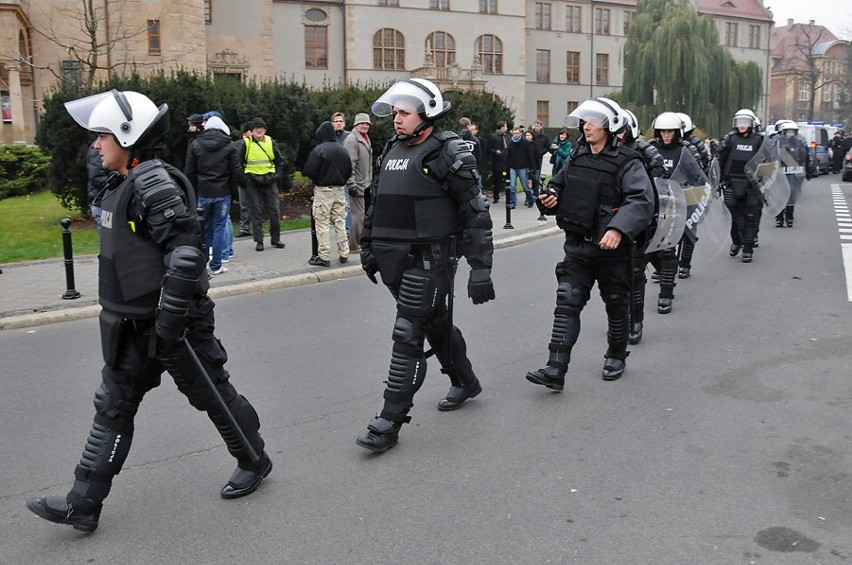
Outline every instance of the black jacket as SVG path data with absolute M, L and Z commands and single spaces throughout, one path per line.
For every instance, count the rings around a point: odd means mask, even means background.
M 526 140 L 526 138 L 522 135 L 519 141 L 515 141 L 510 137 L 508 144 L 508 165 L 510 169 L 529 169 L 536 170 L 534 150 L 533 144 Z
M 237 189 L 239 172 L 234 166 L 233 153 L 235 149 L 231 138 L 221 130 L 215 129 L 209 129 L 192 140 L 188 149 L 185 166 L 185 174 L 195 188 L 198 196 L 209 198 L 216 198 L 235 194 Z
M 316 132 L 315 137 L 318 144 L 310 151 L 302 171 L 304 175 L 311 179 L 316 186 L 344 186 L 352 173 L 352 167 L 350 155 L 341 142 L 339 142 L 333 126 L 331 122 L 327 121 L 321 124 Z

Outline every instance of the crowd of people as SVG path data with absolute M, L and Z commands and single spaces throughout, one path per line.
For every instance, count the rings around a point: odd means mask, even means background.
M 714 164 L 689 115 L 665 111 L 652 122 L 653 138 L 644 141 L 636 115 L 604 96 L 583 101 L 565 120 L 565 127 L 551 140 L 538 120 L 529 131 L 500 122 L 489 140 L 480 137 L 477 123 L 462 117 L 457 132 L 439 129 L 437 123 L 452 107 L 434 83 L 420 78 L 395 82 L 370 107 L 374 117 L 392 117 L 394 133 L 375 162 L 369 135 L 371 115 L 359 112 L 350 131 L 345 131 L 345 116 L 338 111 L 316 129 L 316 145 L 307 157 L 303 173 L 315 184 L 312 210 L 318 249 L 309 264 L 330 267 L 330 231 L 334 228 L 340 264 L 357 252 L 365 275 L 376 285 L 380 277 L 396 305 L 390 358 L 381 407 L 355 442 L 371 452 L 382 453 L 396 445 L 427 372 L 427 359 L 434 356 L 449 381 L 449 390 L 436 406 L 441 411 L 457 410 L 484 390 L 467 354 L 467 344 L 453 317 L 456 267 L 463 257 L 470 267 L 466 293 L 475 306 L 494 300 L 492 220 L 484 192 L 485 156 L 491 155 L 493 202 L 505 194 L 509 208 L 523 192 L 526 206 L 554 217 L 565 234 L 563 258 L 556 265 L 556 301 L 546 364 L 524 375 L 528 381 L 555 391 L 563 391 L 573 348 L 579 336 L 581 314 L 597 282 L 609 325 L 601 378 L 612 382 L 624 375 L 629 345 L 642 341 L 646 264 L 654 265 L 659 283 L 658 314 L 671 313 L 676 279 L 689 279 L 699 220 L 709 207 L 698 197 L 672 198 L 672 192 L 712 187 L 709 198 L 722 198 L 732 218 L 730 255 L 752 262 L 760 211 L 774 187 L 751 171 L 756 156 L 770 144 L 778 158 L 760 161 L 782 167 L 783 177 L 807 176 L 808 161 L 791 121 L 778 122 L 776 136 L 761 135 L 757 118 L 749 109 L 738 111 L 718 151 L 718 191 L 711 181 Z M 90 533 L 97 528 L 103 504 L 128 454 L 137 411 L 145 394 L 159 385 L 162 372 L 168 373 L 191 404 L 212 421 L 238 466 L 220 493 L 226 499 L 252 494 L 273 468 L 260 432 L 260 420 L 250 402 L 237 392 L 224 365 L 229 359 L 215 333 L 214 304 L 207 294 L 210 276 L 223 274 L 233 250 L 233 231 L 229 216 L 232 197 L 240 198 L 240 236 L 253 237 L 256 251 L 264 251 L 263 213 L 268 217 L 270 246 L 281 249 L 278 200 L 281 153 L 260 116 L 245 123 L 236 142 L 217 111 L 188 117 L 191 138 L 184 172 L 156 158 L 157 141 L 168 131 L 168 108 L 137 92 L 115 90 L 65 103 L 68 113 L 84 128 L 97 134 L 90 163 L 100 221 L 100 322 L 104 367 L 94 400 L 95 417 L 69 493 L 31 498 L 25 505 L 40 517 Z M 792 227 L 797 192 L 790 191 L 775 225 Z M 546 157 L 553 166 L 553 176 L 544 184 L 539 173 Z M 671 222 L 688 214 L 697 220 L 692 224 Z M 568 130 L 581 132 L 572 142 Z

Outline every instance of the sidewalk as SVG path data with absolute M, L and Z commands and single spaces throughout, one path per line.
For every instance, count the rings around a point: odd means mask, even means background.
M 22 328 L 98 316 L 100 309 L 97 300 L 97 285 L 98 261 L 95 255 L 74 257 L 74 289 L 81 294 L 78 299 L 63 299 L 67 289 L 64 259 L 56 259 L 0 265 L 3 271 L 0 275 L 0 330 Z M 331 237 L 331 268 L 309 266 L 307 262 L 311 254 L 311 238 L 308 230 L 282 232 L 282 240 L 286 246 L 283 250 L 270 247 L 268 235 L 265 240 L 266 248 L 263 252 L 256 252 L 251 238 L 235 239 L 235 256 L 227 264 L 228 272 L 211 278 L 210 296 L 215 299 L 235 295 L 303 285 L 355 276 L 363 276 L 358 255 L 351 255 L 347 265 L 339 265 L 333 231 Z M 527 209 L 522 206 L 512 212 L 512 229 L 502 228 L 506 222 L 504 201 L 491 206 L 495 250 L 560 233 L 552 216 L 540 222 L 537 208 Z

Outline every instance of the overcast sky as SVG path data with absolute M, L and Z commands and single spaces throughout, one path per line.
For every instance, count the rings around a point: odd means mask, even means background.
M 776 27 L 786 26 L 788 18 L 793 18 L 795 23 L 807 23 L 811 20 L 815 20 L 815 24 L 824 26 L 841 39 L 852 39 L 852 3 L 847 0 L 764 0 L 764 5 L 772 10 Z

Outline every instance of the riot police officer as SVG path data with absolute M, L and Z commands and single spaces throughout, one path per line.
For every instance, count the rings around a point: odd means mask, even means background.
M 636 238 L 636 244 L 633 251 L 632 264 L 633 279 L 631 289 L 631 326 L 628 339 L 630 344 L 637 344 L 642 340 L 644 328 L 644 315 L 645 293 L 647 284 L 646 269 L 648 259 L 644 251 L 648 240 L 653 232 L 655 222 L 652 220 L 645 233 Z M 630 109 L 622 108 L 627 125 L 619 134 L 622 145 L 638 152 L 641 156 L 647 173 L 653 184 L 655 178 L 662 177 L 665 172 L 663 157 L 654 145 L 643 139 L 639 139 L 641 132 L 636 115 Z
M 664 176 L 668 178 L 672 175 L 677 167 L 685 148 L 698 162 L 700 158 L 693 146 L 682 138 L 682 121 L 675 112 L 665 112 L 656 117 L 652 125 L 654 132 L 654 139 L 650 141 L 658 150 L 662 156 L 665 170 Z M 673 290 L 676 285 L 675 280 L 678 269 L 678 252 L 674 247 L 650 254 L 649 260 L 655 267 L 659 275 L 660 289 L 658 299 L 658 313 L 667 314 L 672 311 L 674 294 Z M 685 233 L 681 240 L 691 235 Z
M 526 380 L 561 392 L 573 347 L 579 337 L 581 313 L 590 296 L 591 289 L 596 280 L 606 308 L 609 326 L 607 338 L 608 344 L 602 374 L 603 380 L 616 380 L 623 374 L 626 364 L 629 324 L 631 270 L 630 259 L 635 239 L 647 228 L 654 210 L 653 189 L 639 153 L 620 144 L 617 135 L 626 125 L 621 108 L 613 100 L 600 97 L 585 100 L 565 120 L 566 127 L 582 129 L 578 146 L 539 198 L 542 213 L 556 216 L 557 223 L 565 232 L 564 259 L 555 266 L 558 285 L 548 360 L 544 367 L 527 373 Z
M 214 302 L 207 296 L 208 284 L 194 189 L 181 171 L 155 158 L 152 147 L 169 128 L 168 105 L 156 106 L 149 98 L 136 92 L 114 90 L 65 103 L 67 111 L 83 127 L 98 134 L 96 144 L 105 168 L 117 172 L 103 194 L 99 278 L 100 326 L 104 361 L 102 381 L 94 396 L 95 416 L 70 492 L 65 496 L 48 496 L 29 499 L 26 507 L 44 519 L 90 533 L 97 528 L 102 505 L 129 452 L 134 429 L 134 418 L 145 394 L 159 385 L 162 372 L 167 371 L 194 408 L 206 412 L 223 438 L 229 451 L 237 460 L 237 468 L 221 492 L 223 498 L 237 498 L 253 492 L 273 468 L 259 433 L 259 417 L 249 402 L 234 389 L 225 370 L 226 352 L 214 335 Z
M 721 141 L 718 157 L 725 202 L 732 216 L 730 256 L 734 257 L 742 250 L 742 262 L 749 263 L 753 261 L 753 252 L 759 224 L 762 203 L 758 190 L 746 175 L 745 166 L 757 153 L 763 141 L 763 136 L 757 132 L 759 121 L 750 109 L 741 109 L 733 116 L 733 129 Z
M 798 135 L 798 124 L 791 120 L 785 120 L 776 125 L 777 135 L 775 139 L 779 146 L 780 151 L 783 155 L 781 160 L 786 178 L 790 186 L 790 194 L 786 207 L 776 215 L 776 227 L 793 227 L 795 206 L 802 189 L 803 180 L 811 178 L 809 153 L 806 141 Z
M 409 420 L 414 395 L 422 384 L 426 371 L 424 340 L 428 341 L 451 385 L 447 396 L 437 404 L 440 410 L 455 410 L 482 391 L 466 353 L 466 343 L 459 329 L 452 324 L 452 298 L 456 256 L 464 254 L 471 268 L 467 294 L 476 305 L 495 298 L 491 274 L 493 246 L 489 207 L 479 187 L 477 163 L 468 145 L 454 133 L 435 130 L 435 121 L 449 112 L 450 106 L 432 82 L 420 78 L 396 82 L 372 104 L 372 112 L 379 117 L 392 115 L 396 134 L 387 144 L 379 161 L 374 197 L 366 216 L 361 242 L 361 266 L 374 283 L 378 272 L 396 301 L 397 310 L 393 333 L 393 347 L 382 411 L 367 425 L 367 432 L 356 439 L 359 445 L 373 452 L 383 452 L 397 444 L 400 427 Z

